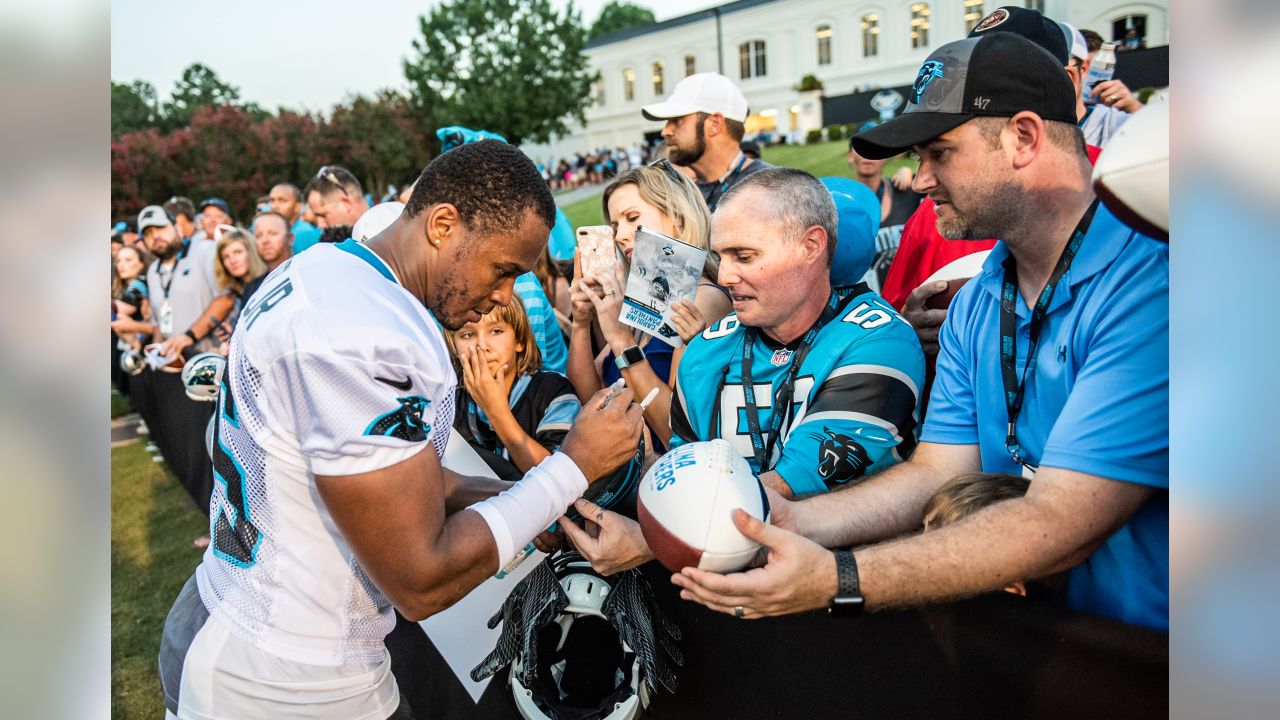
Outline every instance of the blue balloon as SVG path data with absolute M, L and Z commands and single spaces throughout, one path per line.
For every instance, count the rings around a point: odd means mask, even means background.
M 553 260 L 560 261 L 572 261 L 576 245 L 576 238 L 569 220 L 562 210 L 556 209 L 556 223 L 552 229 L 548 240 L 550 255 Z
M 832 286 L 851 285 L 861 281 L 871 267 L 876 253 L 876 237 L 880 228 L 881 204 L 874 192 L 860 182 L 845 177 L 825 177 L 819 179 L 830 193 L 835 203 L 838 217 L 837 242 L 830 273 Z
M 441 142 L 441 151 L 445 152 L 457 146 L 487 139 L 492 139 L 507 142 L 506 138 L 496 133 L 484 130 L 474 130 L 461 126 L 448 126 L 437 129 L 436 133 Z

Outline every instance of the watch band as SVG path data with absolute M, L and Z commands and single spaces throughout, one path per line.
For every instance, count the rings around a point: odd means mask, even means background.
M 637 345 L 632 345 L 624 350 L 622 353 L 614 358 L 615 365 L 620 371 L 626 368 L 644 361 L 647 359 L 642 349 Z
M 191 341 L 193 344 L 199 342 L 199 340 L 194 334 L 191 329 L 187 329 L 184 333 Z
M 864 608 L 864 599 L 860 591 L 860 585 L 857 565 L 852 550 L 844 549 L 838 549 L 833 552 L 836 560 L 837 572 L 837 592 L 829 610 L 832 615 L 838 617 L 854 617 L 860 615 Z

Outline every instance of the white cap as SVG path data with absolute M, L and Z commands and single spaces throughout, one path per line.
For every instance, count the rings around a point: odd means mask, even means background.
M 162 206 L 156 205 L 145 207 L 139 214 L 137 224 L 138 232 L 141 233 L 148 227 L 162 227 L 172 225 L 169 215 Z
M 401 214 L 405 205 L 397 201 L 393 201 L 379 204 L 364 213 L 356 222 L 352 229 L 352 237 L 357 241 L 362 242 L 376 235 L 391 225 Z
M 1059 21 L 1058 24 L 1062 28 L 1065 39 L 1069 47 L 1069 52 L 1071 56 L 1083 61 L 1088 60 L 1088 52 L 1086 40 L 1080 31 L 1074 26 L 1068 23 Z
M 663 120 L 680 117 L 698 112 L 710 114 L 720 113 L 727 119 L 744 122 L 749 111 L 746 98 L 735 84 L 727 78 L 717 73 L 698 73 L 686 77 L 677 84 L 674 91 L 665 101 L 642 107 L 642 115 L 648 120 Z

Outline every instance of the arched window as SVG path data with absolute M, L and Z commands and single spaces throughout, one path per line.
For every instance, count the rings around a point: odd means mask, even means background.
M 910 6 L 911 19 L 910 24 L 911 45 L 912 49 L 924 48 L 929 45 L 930 11 L 928 3 L 915 3 Z
M 696 56 L 692 54 L 689 54 L 684 57 L 684 73 L 686 77 L 696 73 Z
M 984 4 L 983 0 L 963 0 L 965 28 L 966 34 L 972 31 L 985 15 L 984 10 Z
M 652 74 L 653 92 L 655 97 L 664 95 L 664 66 L 661 61 L 652 63 Z
M 817 62 L 819 66 L 831 64 L 831 45 L 832 29 L 830 25 L 824 24 L 817 27 L 815 33 L 817 48 Z
M 863 57 L 873 57 L 878 55 L 878 38 L 880 30 L 878 24 L 879 19 L 877 14 L 872 13 L 862 16 L 861 21 L 863 52 Z
M 596 106 L 604 106 L 606 101 L 605 86 L 605 81 L 603 77 L 598 77 L 594 83 L 594 101 Z
M 628 102 L 633 101 L 635 97 L 635 72 L 631 68 L 627 68 L 622 71 L 623 78 L 624 100 Z
M 746 79 L 765 76 L 767 71 L 765 42 L 761 39 L 742 43 L 739 47 L 740 69 L 740 79 Z

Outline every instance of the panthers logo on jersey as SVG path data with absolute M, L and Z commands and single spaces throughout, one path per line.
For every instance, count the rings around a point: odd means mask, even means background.
M 834 432 L 825 426 L 822 431 L 828 436 L 820 443 L 818 457 L 818 473 L 828 487 L 841 484 L 862 476 L 871 464 L 870 456 L 864 448 L 852 438 L 847 435 Z
M 414 395 L 397 398 L 400 406 L 376 418 L 365 430 L 364 435 L 381 435 L 398 438 L 410 442 L 424 441 L 431 428 L 423 422 L 422 416 L 430 404 L 429 400 L 421 396 Z

